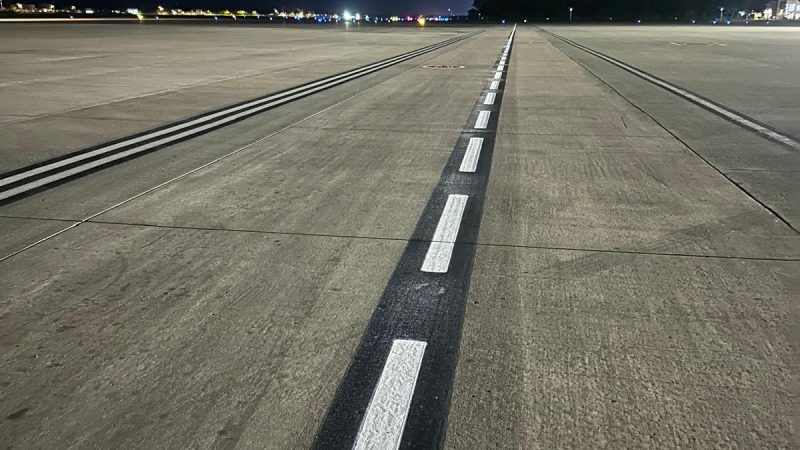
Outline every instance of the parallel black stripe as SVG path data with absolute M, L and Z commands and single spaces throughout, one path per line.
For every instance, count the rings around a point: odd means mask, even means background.
M 313 448 L 318 449 L 343 449 L 352 447 L 394 339 L 410 339 L 428 342 L 405 427 L 401 447 L 421 449 L 438 448 L 443 446 L 463 320 L 476 246 L 490 170 L 500 109 L 505 85 L 505 76 L 501 79 L 494 105 L 484 105 L 483 100 L 493 80 L 490 75 L 433 192 L 373 314 L 354 357 L 331 403 Z M 448 272 L 443 274 L 427 273 L 420 271 L 431 240 L 447 199 L 450 194 L 464 194 L 469 196 L 450 263 Z M 459 168 L 471 137 L 484 137 L 478 168 L 475 173 L 459 173 Z M 484 131 L 473 128 L 480 111 L 492 111 L 490 122 Z M 508 70 L 511 57 L 510 50 L 504 73 Z
M 126 145 L 47 170 L 23 177 L 0 188 L 0 194 L 42 179 L 59 174 L 84 165 L 145 146 L 161 140 L 169 141 L 121 159 L 105 163 L 101 167 L 88 169 L 84 172 L 15 195 L 0 201 L 1 205 L 21 197 L 64 182 L 105 167 L 164 148 L 232 124 L 282 105 L 331 88 L 447 46 L 477 34 L 473 33 L 451 39 L 416 50 L 315 81 L 216 110 L 130 136 L 88 148 L 12 171 L 0 176 L 0 181 L 55 163 L 60 162 L 137 138 L 144 137 L 141 141 Z M 188 123 L 194 121 L 202 121 L 188 127 L 152 136 L 147 136 L 166 129 Z M 236 115 L 242 116 L 202 131 L 198 129 Z M 265 99 L 269 101 L 237 110 L 241 106 Z M 171 139 L 179 135 L 188 133 L 188 136 Z M 211 119 L 204 119 L 215 114 L 221 114 Z M 273 103 L 278 103 L 272 106 L 264 107 Z

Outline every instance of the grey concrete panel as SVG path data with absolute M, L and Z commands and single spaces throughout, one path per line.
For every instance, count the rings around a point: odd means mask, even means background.
M 417 59 L 412 66 L 394 67 L 366 77 L 354 83 L 348 83 L 263 113 L 215 132 L 200 136 L 83 177 L 63 185 L 19 200 L 11 204 L 0 207 L 0 215 L 28 216 L 79 220 L 103 210 L 157 185 L 196 168 L 212 160 L 253 143 L 336 105 L 341 103 L 340 109 L 346 108 L 360 95 L 371 95 L 365 91 L 417 67 L 417 65 L 437 56 Z
M 45 238 L 71 225 L 71 222 L 8 217 L 4 217 L 0 216 L 0 258 L 4 257 L 25 247 L 35 242 Z
M 472 280 L 449 421 L 447 448 L 573 448 L 712 447 L 722 444 L 749 448 L 786 447 L 791 440 L 792 321 L 798 320 L 792 305 L 799 292 L 797 277 L 800 262 L 763 262 L 506 248 L 480 247 Z
M 148 227 L 85 224 L 30 251 L 22 258 L 1 262 L 0 339 L 0 393 L 0 432 L 6 445 L 28 448 L 78 447 L 155 448 L 233 446 L 247 432 L 254 412 L 269 425 L 258 424 L 260 440 L 249 445 L 262 448 L 308 446 L 399 254 L 403 242 L 210 231 L 171 230 Z
M 126 205 L 99 216 L 97 220 L 165 225 L 294 232 L 331 235 L 364 236 L 404 239 L 409 236 L 455 142 L 456 136 L 420 133 L 335 131 L 298 128 L 240 154 Z
M 554 43 L 559 48 L 579 62 L 652 117 L 715 167 L 734 180 L 737 170 L 752 170 L 765 171 L 756 183 L 743 184 L 750 194 L 773 209 L 797 229 L 800 220 L 795 207 L 785 199 L 790 198 L 800 180 L 797 175 L 800 170 L 800 153 L 765 139 L 722 118 L 585 53 L 560 43 Z M 775 176 L 767 176 L 766 171 L 773 171 Z
M 0 123 L 2 172 L 147 129 L 183 118 L 273 92 L 442 41 L 476 29 L 396 27 L 390 30 L 367 26 L 352 30 L 344 26 L 292 27 L 267 26 L 262 27 L 201 25 L 173 26 L 118 24 L 77 27 L 67 24 L 34 25 L 2 27 L 0 39 L 8 44 L 0 54 L 0 91 L 5 99 L 0 110 L 1 115 L 29 116 L 25 121 Z M 124 123 L 109 123 L 64 119 L 62 115 L 93 119 L 125 119 Z
M 745 27 L 642 26 L 638 27 L 601 26 L 585 27 L 558 26 L 545 28 L 551 31 L 639 68 L 661 78 L 702 95 L 790 134 L 800 136 L 800 123 L 796 119 L 800 114 L 800 96 L 798 92 L 796 75 L 800 70 L 800 57 L 795 50 L 800 38 L 795 28 Z
M 699 254 L 746 257 L 800 257 L 800 237 L 686 149 L 662 153 L 657 150 L 661 141 L 645 142 L 634 146 L 621 144 L 590 150 L 566 151 L 561 149 L 574 145 L 567 136 L 557 142 L 540 143 L 527 136 L 501 134 L 498 138 L 480 238 L 481 243 L 572 248 Z M 595 136 L 595 142 L 603 142 L 603 137 Z

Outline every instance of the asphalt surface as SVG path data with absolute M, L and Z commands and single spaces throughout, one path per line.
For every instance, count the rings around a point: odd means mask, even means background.
M 50 25 L 3 27 L 15 50 L 0 53 L 3 75 L 21 83 L 0 86 L 6 123 L 0 125 L 2 171 L 12 170 L 459 36 L 464 40 L 185 140 L 0 204 L 0 403 L 0 440 L 5 448 L 304 448 L 329 442 L 331 423 L 342 429 L 344 448 L 366 435 L 364 419 L 379 438 L 400 426 L 403 447 L 418 443 L 423 430 L 437 430 L 437 444 L 447 448 L 672 448 L 695 447 L 784 448 L 797 446 L 798 303 L 800 294 L 800 214 L 795 190 L 800 164 L 796 153 L 531 27 L 518 27 L 505 63 L 501 57 L 512 27 L 344 29 L 101 25 L 66 27 Z M 65 60 L 53 43 L 63 39 L 72 56 L 122 54 L 95 58 L 108 74 L 91 94 L 61 93 L 61 81 L 32 79 L 89 70 L 84 60 Z M 442 274 L 425 269 L 430 248 L 449 245 L 453 252 Z M 631 28 L 605 29 L 601 33 L 604 54 L 619 51 Z M 486 139 L 474 173 L 459 170 L 473 137 Z M 792 123 L 791 110 L 776 108 L 758 120 L 780 128 Z M 463 215 L 446 222 L 452 195 L 467 195 Z M 649 41 L 673 39 L 666 28 L 636 28 Z M 583 28 L 547 28 L 577 41 Z M 669 81 L 714 97 L 687 78 Z M 742 76 L 735 82 L 755 89 L 763 81 Z M 723 104 L 736 111 L 752 104 L 742 98 Z M 162 47 L 152 52 L 130 43 L 141 39 Z M 749 46 L 721 47 L 745 59 Z M 634 65 L 646 63 L 622 52 L 613 56 Z M 455 222 L 455 243 L 440 236 Z M 730 40 L 746 41 L 732 30 L 719 31 Z M 667 79 L 657 66 L 641 68 Z M 704 70 L 692 59 L 686 72 Z M 481 129 L 481 111 L 492 112 Z

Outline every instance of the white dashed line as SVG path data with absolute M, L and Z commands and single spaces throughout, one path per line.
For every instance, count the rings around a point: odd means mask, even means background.
M 448 271 L 450 261 L 459 229 L 461 221 L 468 197 L 467 195 L 449 195 L 441 217 L 439 221 L 430 246 L 421 269 L 422 272 L 445 273 Z
M 476 122 L 475 128 L 478 129 L 485 129 L 487 128 L 490 117 L 490 111 L 480 111 L 477 119 Z
M 491 86 L 490 84 L 490 89 L 495 90 L 497 90 L 499 87 L 499 81 L 492 81 Z
M 468 145 L 459 170 L 461 172 L 470 173 L 474 173 L 476 170 L 484 140 L 483 138 L 470 138 Z
M 496 72 L 494 75 L 494 79 L 500 79 L 502 76 L 502 72 Z
M 494 92 L 491 92 L 487 94 L 485 99 L 484 101 L 484 105 L 493 105 L 495 101 L 496 95 Z
M 505 67 L 505 64 L 502 63 L 498 65 L 497 70 L 499 71 L 503 71 Z
M 358 432 L 355 443 L 353 448 L 357 450 L 368 449 L 395 449 L 399 448 L 406 420 L 416 384 L 421 364 L 426 346 L 426 342 L 411 340 L 394 340 L 374 393 Z

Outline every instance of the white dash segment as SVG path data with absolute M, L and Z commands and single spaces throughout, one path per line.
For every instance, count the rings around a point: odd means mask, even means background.
M 492 81 L 491 86 L 490 84 L 490 89 L 493 90 L 497 90 L 499 87 L 499 81 Z
M 489 94 L 488 92 L 484 101 L 484 105 L 493 105 L 495 101 L 496 95 L 494 92 L 490 92 Z
M 468 145 L 459 170 L 461 172 L 468 173 L 472 173 L 476 172 L 477 167 L 484 140 L 483 138 L 470 138 Z
M 454 194 L 449 196 L 439 221 L 429 248 L 422 266 L 421 271 L 433 273 L 445 273 L 449 270 L 449 265 L 465 207 L 468 199 L 467 195 Z
M 502 72 L 496 72 L 494 75 L 494 79 L 500 79 L 502 76 Z
M 504 63 L 500 63 L 497 68 L 498 71 L 503 71 L 505 67 L 505 64 Z
M 477 120 L 476 118 L 476 123 L 475 128 L 478 129 L 485 129 L 487 128 L 491 113 L 490 111 L 480 111 Z
M 427 342 L 411 340 L 394 340 L 374 393 L 365 414 L 357 435 L 355 443 L 353 448 L 357 450 L 376 449 L 399 449 L 403 432 Z

